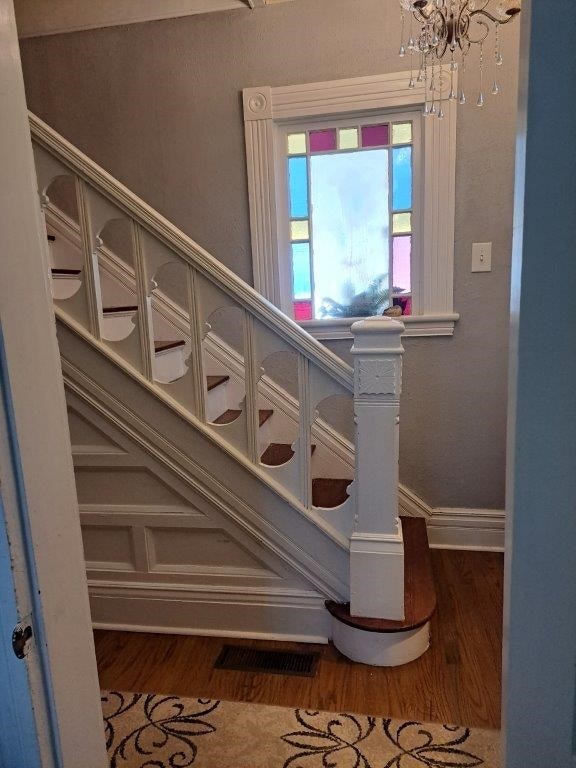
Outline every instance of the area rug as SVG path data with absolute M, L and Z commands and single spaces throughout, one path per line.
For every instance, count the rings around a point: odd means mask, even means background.
M 474 768 L 499 768 L 499 732 L 344 713 L 335 713 L 204 699 L 183 698 L 168 695 L 104 692 L 102 698 L 107 744 L 111 768 L 311 768 Z

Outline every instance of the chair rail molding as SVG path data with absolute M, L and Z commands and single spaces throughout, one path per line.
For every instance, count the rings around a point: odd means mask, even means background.
M 409 89 L 410 71 L 280 87 L 261 86 L 243 89 L 243 101 L 254 279 L 255 289 L 278 307 L 282 307 L 283 299 L 280 272 L 280 244 L 283 218 L 279 210 L 279 201 L 285 198 L 285 191 L 280 188 L 279 168 L 285 157 L 279 139 L 282 126 L 297 120 L 408 108 L 422 107 L 425 102 L 425 87 L 421 84 Z M 415 233 L 420 243 L 418 263 L 414 265 L 413 284 L 414 316 L 406 318 L 405 334 L 411 336 L 453 335 L 455 323 L 459 317 L 453 307 L 454 234 L 457 105 L 447 98 L 445 105 L 445 120 L 422 120 L 421 223 Z M 351 338 L 350 322 L 324 321 L 302 323 L 306 330 L 318 339 Z M 447 94 L 450 78 L 446 77 L 444 86 Z

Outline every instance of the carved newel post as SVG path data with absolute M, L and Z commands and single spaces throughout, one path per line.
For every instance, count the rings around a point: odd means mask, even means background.
M 355 379 L 354 405 L 356 429 L 356 462 L 357 512 L 350 546 L 351 592 L 351 615 L 399 620 L 404 619 L 404 553 L 401 523 L 398 514 L 399 408 L 402 374 L 402 347 L 401 336 L 404 331 L 404 323 L 385 317 L 373 317 L 352 324 Z

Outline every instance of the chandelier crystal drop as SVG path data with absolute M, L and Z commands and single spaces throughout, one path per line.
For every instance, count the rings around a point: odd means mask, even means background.
M 511 22 L 521 11 L 519 0 L 399 0 L 401 11 L 401 40 L 399 54 L 401 58 L 410 57 L 410 73 L 409 88 L 415 88 L 417 84 L 424 84 L 426 97 L 424 115 L 443 118 L 445 114 L 444 102 L 448 100 L 464 104 L 468 101 L 466 78 L 470 52 L 476 47 L 479 51 L 479 90 L 474 101 L 479 108 L 486 104 L 486 70 L 490 67 L 500 68 L 503 64 L 501 48 L 501 26 Z M 489 80 L 487 86 L 491 95 L 497 95 L 501 90 L 495 71 L 491 87 Z M 456 87 L 456 73 L 458 73 L 458 87 Z

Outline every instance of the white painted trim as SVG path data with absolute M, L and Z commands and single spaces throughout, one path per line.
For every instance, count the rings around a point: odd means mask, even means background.
M 58 34 L 106 27 L 182 17 L 191 15 L 251 7 L 248 0 L 165 0 L 161 3 L 150 0 L 83 0 L 75 0 L 71 2 L 61 2 L 57 0 L 16 0 L 15 4 L 19 38 Z
M 388 74 L 272 88 L 268 86 L 244 89 L 243 97 L 255 288 L 278 307 L 283 305 L 279 258 L 279 242 L 284 218 L 278 210 L 284 195 L 280 182 L 278 142 L 282 124 L 297 119 L 313 120 L 319 117 L 424 106 L 425 90 L 423 84 L 409 89 L 410 72 Z M 442 121 L 432 118 L 422 120 L 421 205 L 421 225 L 414 235 L 420 239 L 421 263 L 417 265 L 413 289 L 414 319 L 409 319 L 408 336 L 452 335 L 457 316 L 453 309 L 454 228 L 457 105 L 447 100 L 445 104 L 446 118 Z M 323 339 L 347 338 L 345 323 L 316 321 L 305 326 L 311 334 Z M 450 78 L 445 78 L 447 89 Z
M 110 583 L 90 582 L 90 598 L 95 627 L 131 631 L 208 636 L 234 637 L 318 643 L 326 643 L 330 635 L 330 617 L 324 606 L 324 598 L 292 590 L 292 594 L 283 595 L 281 591 L 240 589 L 233 591 L 229 589 L 224 590 L 188 588 L 176 589 L 172 586 L 129 585 Z
M 326 422 L 318 418 L 313 427 L 313 437 L 350 466 L 354 466 L 354 445 L 337 432 Z M 152 297 L 152 308 L 181 333 L 190 342 L 190 324 L 188 314 L 162 291 L 156 288 Z M 262 396 L 269 400 L 275 409 L 280 411 L 297 424 L 299 419 L 298 400 L 277 384 L 265 374 L 260 380 Z M 243 381 L 244 377 L 244 363 L 240 354 L 220 338 L 209 334 L 205 339 L 206 348 L 209 354 L 221 363 L 229 371 Z M 133 293 L 136 287 L 134 270 L 113 252 L 103 245 L 99 249 L 100 264 L 104 271 Z M 47 223 L 74 247 L 81 248 L 79 228 L 70 218 L 54 205 L 50 203 L 45 210 Z
M 443 313 L 412 316 L 402 316 L 401 320 L 405 326 L 403 337 L 444 336 L 453 336 L 455 324 L 460 316 L 455 313 Z M 350 329 L 353 323 L 364 318 L 347 318 L 345 319 L 321 320 L 301 321 L 300 326 L 318 340 L 352 340 L 353 336 Z
M 57 175 L 70 173 L 83 179 L 104 197 L 112 201 L 114 208 L 124 212 L 145 230 L 149 232 L 186 264 L 232 299 L 232 303 L 246 310 L 276 334 L 292 348 L 306 358 L 346 390 L 353 391 L 353 372 L 351 367 L 311 336 L 270 302 L 194 241 L 51 128 L 39 118 L 29 112 L 30 127 L 37 154 L 37 171 L 41 195 Z
M 169 442 L 165 436 L 159 434 L 71 364 L 63 358 L 62 363 L 66 386 L 77 398 L 79 406 L 84 403 L 141 447 L 146 453 L 166 467 L 168 471 L 196 490 L 200 495 L 239 525 L 251 538 L 263 541 L 268 548 L 294 571 L 301 574 L 306 581 L 312 584 L 323 594 L 339 601 L 346 596 L 348 589 L 338 575 L 328 570 L 305 552 L 293 539 L 286 536 L 253 508 L 247 501 L 239 498 L 225 487 L 219 479 L 214 477 Z M 348 540 L 339 544 L 348 550 Z
M 506 514 L 505 510 L 495 510 L 464 508 L 433 508 L 405 486 L 399 485 L 399 514 L 426 518 L 429 540 L 431 548 L 504 552 Z

